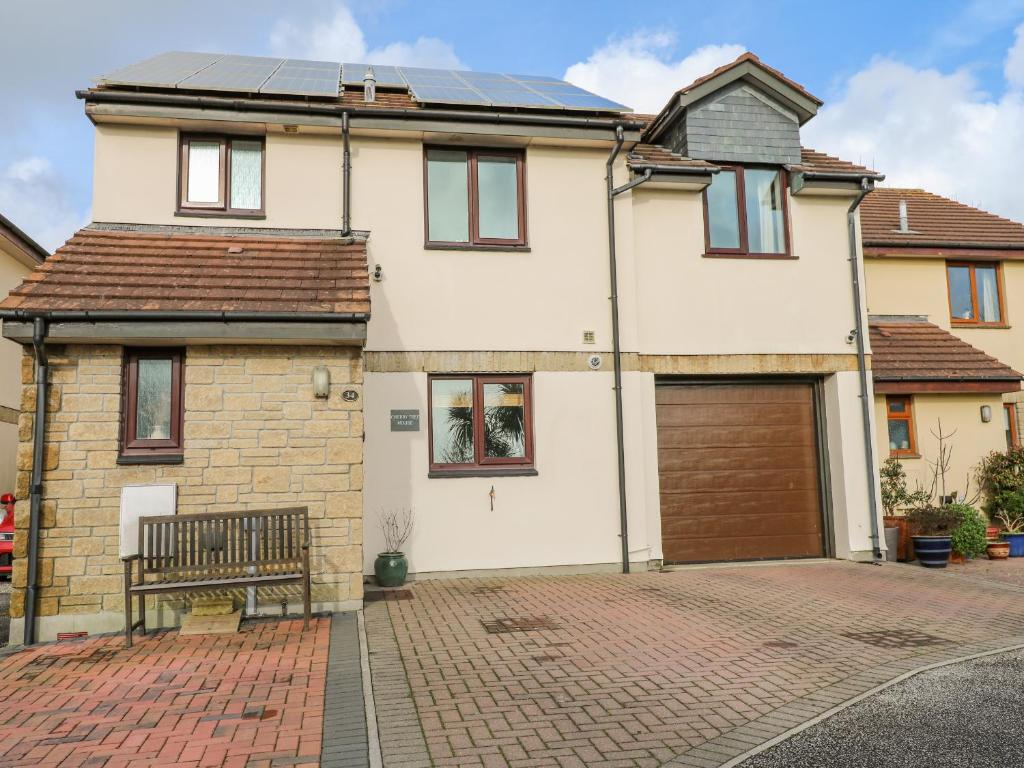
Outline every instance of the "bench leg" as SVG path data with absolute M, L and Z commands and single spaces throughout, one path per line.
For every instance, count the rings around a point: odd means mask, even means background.
M 130 589 L 131 585 L 131 563 L 125 563 L 124 583 L 125 591 L 124 598 L 125 620 L 125 648 L 132 648 L 132 613 L 131 608 L 132 598 Z
M 141 628 L 143 636 L 145 636 L 147 632 L 146 621 L 146 612 L 145 595 L 139 593 L 138 598 L 138 609 L 140 616 Z
M 311 617 L 311 595 L 310 576 L 307 568 L 304 575 L 303 586 L 304 618 L 304 630 L 308 630 Z

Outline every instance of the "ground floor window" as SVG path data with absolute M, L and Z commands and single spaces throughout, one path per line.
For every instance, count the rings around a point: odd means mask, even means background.
M 888 396 L 886 400 L 887 412 L 887 420 L 890 456 L 913 456 L 917 454 L 913 419 L 912 398 L 908 396 Z
M 169 348 L 150 348 L 146 349 L 126 349 L 123 364 L 121 435 L 121 457 L 150 457 L 156 460 L 169 457 L 180 457 L 183 452 L 183 378 L 184 350 Z
M 1014 403 L 1003 403 L 1004 424 L 1007 450 L 1011 449 L 1019 446 L 1018 428 L 1016 411 Z
M 439 375 L 430 377 L 430 464 L 432 470 L 519 469 L 533 466 L 532 392 L 531 377 L 523 375 Z

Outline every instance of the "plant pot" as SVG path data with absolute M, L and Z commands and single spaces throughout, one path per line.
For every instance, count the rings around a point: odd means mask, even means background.
M 884 538 L 886 545 L 886 562 L 895 562 L 898 560 L 899 548 L 899 527 L 884 527 Z
M 379 553 L 374 564 L 375 577 L 378 585 L 384 587 L 397 587 L 404 585 L 408 571 L 408 561 L 403 552 L 389 553 Z
M 949 564 L 963 564 L 966 562 L 966 558 L 964 554 L 960 552 L 954 550 L 950 553 L 949 560 Z
M 884 516 L 883 519 L 885 528 L 894 527 L 899 530 L 896 552 L 897 560 L 901 562 L 907 562 L 914 559 L 913 548 L 911 540 L 908 520 L 903 516 Z
M 1009 544 L 1009 557 L 1024 557 L 1024 533 L 1003 533 L 1001 538 Z
M 987 544 L 987 555 L 991 560 L 1005 559 L 1009 557 L 1010 545 L 1008 542 L 991 542 Z
M 946 568 L 951 552 L 951 536 L 934 536 L 916 535 L 912 537 L 915 555 L 922 566 L 930 568 Z
M 999 530 L 998 526 L 987 526 L 986 531 L 986 536 L 988 540 L 999 540 Z

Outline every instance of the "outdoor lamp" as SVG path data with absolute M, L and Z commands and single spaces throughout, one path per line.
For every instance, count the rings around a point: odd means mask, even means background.
M 991 422 L 992 418 L 992 409 L 990 405 L 982 405 L 980 409 L 981 418 L 982 422 L 987 423 Z
M 313 391 L 316 398 L 328 398 L 330 390 L 330 373 L 328 368 L 323 366 L 318 366 L 313 369 Z

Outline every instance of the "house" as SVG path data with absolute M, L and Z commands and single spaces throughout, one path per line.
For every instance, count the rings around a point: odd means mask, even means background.
M 1018 444 L 1018 425 L 1024 402 L 1020 371 L 1024 371 L 1024 332 L 1012 323 L 1015 304 L 1024 303 L 1024 225 L 922 190 L 879 187 L 868 195 L 860 208 L 871 329 L 876 421 L 887 426 L 877 432 L 879 455 L 899 458 L 913 484 L 930 490 L 934 483 L 940 429 L 949 450 L 945 493 L 972 496 L 979 490 L 973 472 L 983 455 Z
M 313 516 L 314 600 L 321 609 L 354 607 L 382 543 L 378 515 L 387 509 L 413 509 L 417 518 L 407 551 L 416 576 L 551 569 L 624 569 L 679 562 L 832 556 L 865 560 L 879 556 L 877 494 L 869 408 L 871 398 L 855 207 L 880 174 L 802 147 L 800 129 L 822 102 L 750 53 L 683 88 L 652 118 L 553 78 L 171 52 L 111 73 L 79 95 L 96 130 L 93 219 L 1 305 L 5 336 L 26 345 L 25 388 L 45 382 L 45 423 L 23 416 L 23 450 L 30 451 L 34 426 L 46 431 L 40 486 L 22 471 L 19 488 L 38 487 L 39 541 L 31 543 L 20 518 L 17 551 L 40 564 L 34 598 L 23 566 L 16 570 L 12 633 L 26 627 L 23 605 L 37 610 L 39 634 L 120 627 L 119 498 L 125 485 L 174 483 L 179 512 L 306 504 Z M 314 391 L 316 370 L 329 372 L 329 392 Z
M 21 367 L 22 363 L 22 351 L 18 344 L 6 340 L 0 342 L 0 493 L 13 493 L 15 489 L 16 457 L 19 442 L 18 431 L 18 421 L 22 406 Z M 5 295 L 20 284 L 48 255 L 47 251 L 0 213 L 0 295 Z

